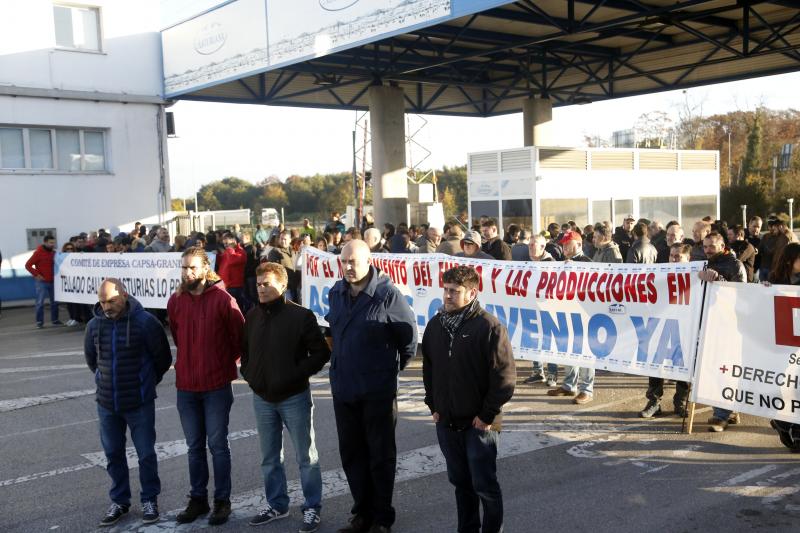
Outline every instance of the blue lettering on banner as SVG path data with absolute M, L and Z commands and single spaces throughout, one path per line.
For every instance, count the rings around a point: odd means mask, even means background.
M 581 315 L 578 313 L 572 313 L 571 316 L 572 320 L 573 336 L 573 346 L 572 351 L 576 354 L 582 354 L 583 342 L 583 324 L 581 320 Z
M 590 349 L 596 358 L 605 358 L 612 352 L 616 343 L 617 333 L 615 325 L 613 321 L 609 316 L 598 314 L 590 318 L 588 326 L 588 340 Z M 601 329 L 605 330 L 605 340 L 601 341 L 599 335 Z
M 521 342 L 522 349 L 538 350 L 539 346 L 539 333 L 537 321 L 537 312 L 534 310 L 522 308 L 520 311 L 522 329 Z
M 320 317 L 324 317 L 329 312 L 329 297 L 330 287 L 323 287 L 321 296 L 316 286 L 309 286 L 309 297 L 308 308 Z
M 555 313 L 558 325 L 553 321 L 552 315 L 548 312 L 541 312 L 542 338 L 543 339 L 542 346 L 542 351 L 551 351 L 551 339 L 555 339 L 558 352 L 566 352 L 569 338 L 569 333 L 567 323 L 566 313 L 560 312 Z
M 680 341 L 680 332 L 679 321 L 676 319 L 665 319 L 664 326 L 656 351 L 653 363 L 660 365 L 667 359 L 671 360 L 673 365 L 677 367 L 684 367 L 683 353 Z
M 508 332 L 509 338 L 513 338 L 517 325 L 519 313 L 519 308 L 513 307 L 509 308 L 509 315 L 507 319 L 506 316 L 505 309 L 501 306 L 497 305 L 498 306 L 493 306 L 495 315 L 502 324 L 507 328 Z
M 646 325 L 642 317 L 634 316 L 630 317 L 636 332 L 638 340 L 637 359 L 638 362 L 646 362 L 648 359 L 648 348 L 651 340 L 659 323 L 659 319 L 651 317 L 647 321 Z

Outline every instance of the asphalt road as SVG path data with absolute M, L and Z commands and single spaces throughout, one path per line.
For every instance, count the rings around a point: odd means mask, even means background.
M 545 388 L 520 384 L 531 364 L 518 362 L 519 384 L 513 401 L 507 406 L 498 470 L 504 496 L 506 532 L 643 531 L 800 531 L 800 457 L 783 448 L 765 419 L 743 416 L 742 423 L 719 435 L 707 432 L 709 409 L 699 406 L 694 434 L 681 433 L 681 420 L 671 416 L 642 421 L 636 413 L 643 407 L 646 378 L 605 373 L 598 374 L 594 402 L 578 408 L 568 399 L 546 397 Z M 5 310 L 0 321 L 0 532 L 93 531 L 108 506 L 108 480 L 98 434 L 92 377 L 82 358 L 82 328 L 35 328 L 32 308 Z M 398 518 L 394 530 L 400 532 L 456 531 L 454 498 L 436 442 L 434 429 L 423 403 L 420 362 L 416 359 L 401 376 L 397 436 L 399 460 L 394 500 Z M 174 517 L 185 504 L 189 486 L 185 444 L 175 405 L 174 373 L 170 371 L 158 389 L 157 435 L 162 493 L 159 499 L 162 518 L 158 524 L 142 528 L 139 503 L 111 531 L 187 531 L 209 527 L 204 521 L 176 528 Z M 233 519 L 219 531 L 251 530 L 246 523 L 264 502 L 250 390 L 244 382 L 235 382 L 230 431 L 233 465 Z M 333 532 L 348 520 L 351 499 L 341 471 L 329 388 L 324 371 L 313 379 L 316 439 L 325 484 L 321 532 Z M 293 503 L 290 518 L 259 528 L 266 532 L 295 532 L 300 525 L 298 474 L 291 445 L 287 441 L 286 462 Z M 133 502 L 138 502 L 138 479 L 134 454 L 132 477 Z

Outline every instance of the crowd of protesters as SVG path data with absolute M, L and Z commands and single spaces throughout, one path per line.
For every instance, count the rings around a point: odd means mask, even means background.
M 97 305 L 70 307 L 70 321 L 90 320 L 85 337 L 86 360 L 96 379 L 101 439 L 109 465 L 111 506 L 99 525 L 114 525 L 132 506 L 124 439 L 128 427 L 139 458 L 143 522 L 159 521 L 157 499 L 160 489 L 155 452 L 155 390 L 171 361 L 167 339 L 156 318 L 168 323 L 177 351 L 175 366 L 178 410 L 188 449 L 190 491 L 187 507 L 175 517 L 178 523 L 190 523 L 207 514 L 209 525 L 225 524 L 231 514 L 231 454 L 227 439 L 237 360 L 241 360 L 241 374 L 253 390 L 253 411 L 259 434 L 266 505 L 249 523 L 255 526 L 288 517 L 289 507 L 281 439 L 285 428 L 294 444 L 303 494 L 301 533 L 315 532 L 320 526 L 322 479 L 314 440 L 313 401 L 308 380 L 330 360 L 330 381 L 341 460 L 353 500 L 350 520 L 339 533 L 389 533 L 396 518 L 392 500 L 397 458 L 395 438 L 398 374 L 417 352 L 417 323 L 400 291 L 370 263 L 373 253 L 442 253 L 455 256 L 506 261 L 569 261 L 643 264 L 705 260 L 709 267 L 699 274 L 704 281 L 800 284 L 800 245 L 784 222 L 771 216 L 762 234 L 762 219 L 754 216 L 746 228 L 707 218 L 694 222 L 687 233 L 676 220 L 666 223 L 626 216 L 618 228 L 604 221 L 581 228 L 574 222 L 554 223 L 537 235 L 513 223 L 503 231 L 494 218 L 482 217 L 470 227 L 465 214 L 444 227 L 385 224 L 381 232 L 367 216 L 359 227 L 346 228 L 337 212 L 319 233 L 306 218 L 301 229 L 259 227 L 252 235 L 237 228 L 172 238 L 165 227 L 144 228 L 112 238 L 106 231 L 76 236 L 63 246 L 63 252 L 181 252 L 181 286 L 170 298 L 166 313 L 146 313 L 119 280 L 107 279 L 99 289 Z M 472 267 L 458 266 L 443 273 L 443 306 L 426 328 L 421 345 L 425 396 L 455 494 L 459 531 L 503 531 L 502 494 L 496 473 L 497 441 L 502 421 L 502 408 L 513 396 L 517 373 L 507 329 L 478 302 L 479 275 Z M 320 329 L 312 312 L 298 305 L 303 246 L 312 246 L 340 256 L 344 276 L 329 292 L 328 328 Z M 594 369 L 567 366 L 559 386 L 557 365 L 537 360 L 524 383 L 548 385 L 547 396 L 571 398 L 578 405 L 593 401 Z M 45 297 L 53 303 L 54 238 L 48 235 L 25 266 L 36 279 L 36 323 L 43 327 Z M 665 380 L 650 377 L 641 418 L 661 415 Z M 707 425 L 712 432 L 740 422 L 738 414 L 716 407 Z M 689 384 L 677 381 L 673 400 L 674 414 L 685 418 Z M 796 427 L 773 423 L 783 442 L 800 445 Z M 214 483 L 213 504 L 209 505 L 207 447 L 211 455 Z M 51 305 L 51 323 L 59 325 L 57 305 Z

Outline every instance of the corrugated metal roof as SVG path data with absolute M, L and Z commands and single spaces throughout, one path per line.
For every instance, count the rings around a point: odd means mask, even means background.
M 800 2 L 789 0 L 750 2 L 746 7 L 735 0 L 607 0 L 603 1 L 521 0 L 445 23 L 262 74 L 220 84 L 179 97 L 184 99 L 346 109 L 367 109 L 369 85 L 376 83 L 395 84 L 405 89 L 407 112 L 457 115 L 490 116 L 521 111 L 523 99 L 533 95 L 550 97 L 556 107 L 800 70 Z

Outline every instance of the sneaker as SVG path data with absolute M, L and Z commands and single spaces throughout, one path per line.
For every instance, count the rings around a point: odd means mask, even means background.
M 251 519 L 249 523 L 250 526 L 256 526 L 263 525 L 278 519 L 285 518 L 289 514 L 288 510 L 282 513 L 273 508 L 268 504 L 265 510 L 260 511 L 258 515 Z
M 213 526 L 216 525 L 222 525 L 227 521 L 231 513 L 231 505 L 230 500 L 214 500 L 214 504 L 212 512 L 208 519 L 208 524 Z
M 546 381 L 546 383 L 547 387 L 554 388 L 557 386 L 557 380 L 555 376 L 547 376 Z
M 370 531 L 371 525 L 371 521 L 364 517 L 360 515 L 354 515 L 351 519 L 348 525 L 338 530 L 337 533 L 366 533 Z
M 151 524 L 157 522 L 159 518 L 158 504 L 154 501 L 147 501 L 142 503 L 142 510 L 143 514 L 142 518 L 143 524 Z
M 52 324 L 54 326 L 64 326 L 64 323 L 59 320 L 55 320 L 57 321 L 53 321 Z
M 728 420 L 724 420 L 716 417 L 710 417 L 707 422 L 709 425 L 709 432 L 723 432 L 727 427 L 729 423 Z
M 680 418 L 687 418 L 688 416 L 688 410 L 683 406 L 685 405 L 675 405 L 674 410 L 674 415 Z
M 318 509 L 310 508 L 303 511 L 303 523 L 297 533 L 312 533 L 318 530 L 319 526 L 321 522 L 321 518 Z
M 121 517 L 130 511 L 128 506 L 120 505 L 116 503 L 112 503 L 109 508 L 104 518 L 97 524 L 101 527 L 107 527 L 111 526 L 119 521 Z
M 575 392 L 566 390 L 562 387 L 557 387 L 547 391 L 547 396 L 575 396 L 576 394 Z
M 523 383 L 528 384 L 537 384 L 542 383 L 546 380 L 545 379 L 541 374 L 536 374 L 526 378 L 523 382 Z
M 207 501 L 205 499 L 197 497 L 191 497 L 185 510 L 179 513 L 176 518 L 176 523 L 181 524 L 190 523 L 196 520 L 200 516 L 209 512 L 210 508 Z
M 649 401 L 643 410 L 639 412 L 639 416 L 642 418 L 648 419 L 661 414 L 662 412 L 661 407 L 659 403 L 655 401 Z
M 731 414 L 728 419 L 728 424 L 731 425 L 738 425 L 741 423 L 741 419 L 739 413 L 734 412 L 736 413 L 731 413 Z
M 42 329 L 44 326 L 45 325 L 41 322 L 37 322 L 36 324 L 36 328 L 38 329 Z
M 78 324 L 77 320 L 71 319 L 66 322 L 66 326 L 71 327 L 77 326 Z
M 573 403 L 580 405 L 582 405 L 593 401 L 593 395 L 585 392 L 581 392 L 573 399 Z

